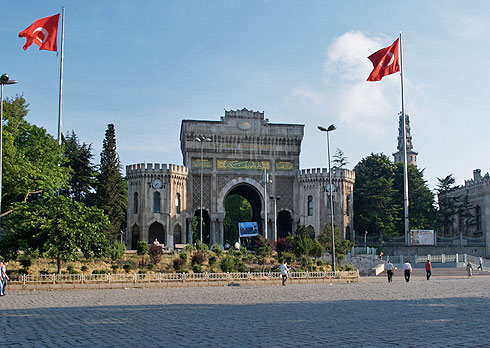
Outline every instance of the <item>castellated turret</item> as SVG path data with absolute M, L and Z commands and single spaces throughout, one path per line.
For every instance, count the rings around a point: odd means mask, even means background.
M 167 246 L 172 247 L 176 244 L 185 243 L 187 236 L 183 233 L 186 219 L 185 212 L 185 199 L 187 191 L 188 168 L 182 165 L 151 163 L 140 163 L 126 166 L 126 178 L 128 182 L 128 231 L 127 235 L 128 243 L 131 249 L 135 249 L 137 241 L 141 240 L 150 242 L 156 238 Z
M 329 179 L 328 169 L 324 168 L 312 168 L 299 171 L 298 178 L 298 182 L 300 186 L 300 196 L 303 200 L 302 204 L 300 223 L 306 226 L 311 236 L 317 238 L 326 225 L 330 225 Z M 354 231 L 353 208 L 353 191 L 355 179 L 355 172 L 347 169 L 332 169 L 334 225 L 340 228 L 342 239 L 354 240 L 353 229 Z

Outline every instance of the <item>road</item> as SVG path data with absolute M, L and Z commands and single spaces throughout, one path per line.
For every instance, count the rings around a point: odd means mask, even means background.
M 248 347 L 490 347 L 487 325 L 490 302 L 490 276 L 477 271 L 471 279 L 466 278 L 463 271 L 435 270 L 430 281 L 425 280 L 422 270 L 416 270 L 410 282 L 406 283 L 398 271 L 392 284 L 388 284 L 385 277 L 364 277 L 361 283 L 297 284 L 266 286 L 239 286 L 139 289 L 98 290 L 12 291 L 0 299 L 0 324 L 3 331 L 0 347 Z

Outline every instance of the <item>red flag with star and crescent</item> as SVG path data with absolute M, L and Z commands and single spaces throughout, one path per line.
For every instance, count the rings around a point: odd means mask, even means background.
M 37 20 L 33 23 L 27 28 L 19 33 L 19 37 L 25 37 L 27 41 L 23 47 L 24 51 L 34 43 L 38 45 L 40 50 L 57 51 L 57 32 L 60 13 L 52 16 L 43 18 Z
M 374 68 L 366 81 L 380 81 L 383 77 L 400 71 L 399 56 L 399 39 L 397 39 L 391 46 L 381 49 L 369 56 L 368 59 L 370 59 L 373 64 Z

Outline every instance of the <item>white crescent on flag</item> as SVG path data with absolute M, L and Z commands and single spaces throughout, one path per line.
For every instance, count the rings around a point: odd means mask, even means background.
M 40 32 L 44 35 L 44 39 L 42 41 L 38 35 L 37 34 L 35 38 L 39 40 L 41 43 L 42 45 L 45 42 L 48 37 L 49 33 L 47 30 L 42 27 L 37 27 L 33 32 L 33 34 L 39 31 Z

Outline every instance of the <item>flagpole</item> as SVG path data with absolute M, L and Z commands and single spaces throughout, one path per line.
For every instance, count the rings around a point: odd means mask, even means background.
M 64 46 L 64 21 L 65 9 L 66 8 L 62 7 L 62 23 L 61 44 L 60 66 L 60 75 L 59 96 L 59 105 L 58 126 L 58 144 L 61 145 L 61 136 L 62 114 L 62 100 L 63 78 L 63 68 Z
M 409 241 L 409 206 L 408 179 L 407 160 L 406 137 L 406 118 L 405 111 L 404 88 L 403 60 L 402 40 L 402 36 L 401 31 L 399 36 L 400 42 L 400 66 L 401 88 L 401 98 L 402 112 L 403 134 L 403 152 L 404 158 L 403 162 L 404 178 L 404 212 L 405 232 L 405 236 L 408 243 Z

